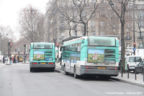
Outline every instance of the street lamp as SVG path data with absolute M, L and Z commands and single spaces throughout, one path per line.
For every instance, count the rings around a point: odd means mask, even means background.
M 135 34 L 135 8 L 134 10 L 135 6 L 135 0 L 133 0 L 133 46 L 134 56 L 135 54 L 136 45 Z

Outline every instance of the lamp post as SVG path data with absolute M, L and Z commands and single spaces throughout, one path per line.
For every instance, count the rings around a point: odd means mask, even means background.
M 11 55 L 10 50 L 11 52 L 10 43 L 10 39 L 8 42 L 8 55 L 9 59 Z
M 24 63 L 26 63 L 26 44 L 24 44 Z
M 8 42 L 8 55 L 10 65 L 11 63 L 11 58 L 12 60 L 11 55 L 11 48 L 12 44 L 10 40 Z
M 133 52 L 135 56 L 136 46 L 135 33 L 135 0 L 133 0 Z

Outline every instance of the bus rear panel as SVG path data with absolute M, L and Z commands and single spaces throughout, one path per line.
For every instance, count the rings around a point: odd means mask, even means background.
M 54 70 L 55 66 L 55 47 L 53 43 L 33 43 L 31 44 L 30 55 L 30 71 L 32 71 L 32 70 L 37 68 L 42 69 L 49 68 Z

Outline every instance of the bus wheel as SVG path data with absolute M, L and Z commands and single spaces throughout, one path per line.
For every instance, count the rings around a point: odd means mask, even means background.
M 108 80 L 112 77 L 110 76 L 101 76 L 101 79 Z
M 52 68 L 51 71 L 54 72 L 55 70 L 55 68 Z
M 33 72 L 34 71 L 33 68 L 30 68 L 30 72 Z
M 76 68 L 74 66 L 74 78 L 79 78 L 79 75 L 76 74 Z
M 66 67 L 64 65 L 64 74 L 67 75 L 68 75 L 68 72 L 66 72 Z

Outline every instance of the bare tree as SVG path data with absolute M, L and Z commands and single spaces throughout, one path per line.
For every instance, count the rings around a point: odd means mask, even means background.
M 6 26 L 0 26 L 0 50 L 3 55 L 7 55 L 8 53 L 8 41 L 14 42 L 13 41 L 14 38 L 11 37 L 14 37 L 10 35 L 13 33 L 13 32 L 9 26 L 5 27 Z
M 109 4 L 114 12 L 118 17 L 120 21 L 121 27 L 121 62 L 120 62 L 122 65 L 122 69 L 124 69 L 125 65 L 125 38 L 124 40 L 125 34 L 125 16 L 127 8 L 127 6 L 130 0 L 117 0 L 119 1 L 113 0 L 108 0 Z
M 99 23 L 98 30 L 99 28 L 98 34 L 101 35 L 110 35 L 113 36 L 111 35 L 115 36 L 113 35 L 117 36 L 115 35 L 119 36 L 119 20 L 115 13 L 114 13 L 108 3 L 109 2 L 107 2 L 103 0 L 101 0 L 101 3 L 100 1 L 99 6 L 96 13 L 97 13 L 95 17 L 96 18 L 98 18 L 98 25 Z
M 93 1 L 87 0 L 73 0 L 73 4 L 75 8 L 76 12 L 76 16 L 75 14 L 73 19 L 72 17 L 72 21 L 76 23 L 80 23 L 83 24 L 84 32 L 83 33 L 84 37 L 86 35 L 88 35 L 88 24 L 90 20 L 94 15 L 98 6 L 97 1 L 98 0 Z
M 60 0 L 62 1 L 56 0 L 56 6 L 58 9 L 59 15 L 62 19 L 63 17 L 63 23 L 65 23 L 65 27 L 64 25 L 65 28 L 63 29 L 68 30 L 70 38 L 72 34 L 71 31 L 72 33 L 72 25 L 73 23 L 71 19 L 70 18 L 72 15 L 73 10 L 72 12 L 73 8 L 73 6 L 68 4 L 68 3 L 72 1 L 64 0 Z
M 67 2 L 71 4 L 64 4 L 64 5 L 59 7 L 59 10 L 62 16 L 64 16 L 64 17 L 68 24 L 70 25 L 71 21 L 74 25 L 76 29 L 76 26 L 76 25 L 80 23 L 81 24 L 83 25 L 84 31 L 82 34 L 85 36 L 86 35 L 88 35 L 88 24 L 89 22 L 96 12 L 96 10 L 98 6 L 96 1 L 98 0 L 93 1 L 93 2 L 89 0 L 71 0 Z M 73 25 L 70 26 L 69 26 L 69 30 L 71 30 L 71 26 Z M 74 31 L 77 32 L 76 30 Z
M 36 30 L 37 30 L 36 33 L 36 37 L 38 41 L 46 41 L 45 38 L 46 33 L 44 29 L 44 15 L 42 14 L 40 14 L 38 20 Z
M 47 36 L 45 37 L 47 37 L 49 42 L 56 42 L 58 38 L 58 31 L 60 31 L 59 27 L 60 29 L 60 23 L 59 25 L 60 20 L 59 16 L 60 18 L 59 14 L 56 4 L 57 0 L 52 0 L 47 4 L 47 8 L 45 16 L 45 29 Z
M 37 30 L 39 26 L 38 27 L 38 22 L 39 24 L 41 19 L 40 18 L 41 14 L 42 15 L 37 9 L 33 8 L 30 6 L 31 7 L 27 7 L 23 9 L 20 15 L 20 22 L 22 30 L 22 33 L 25 38 L 31 42 L 37 41 L 41 41 L 37 39 L 39 38 L 37 37 L 40 37 L 41 36 L 39 32 L 39 30 Z

